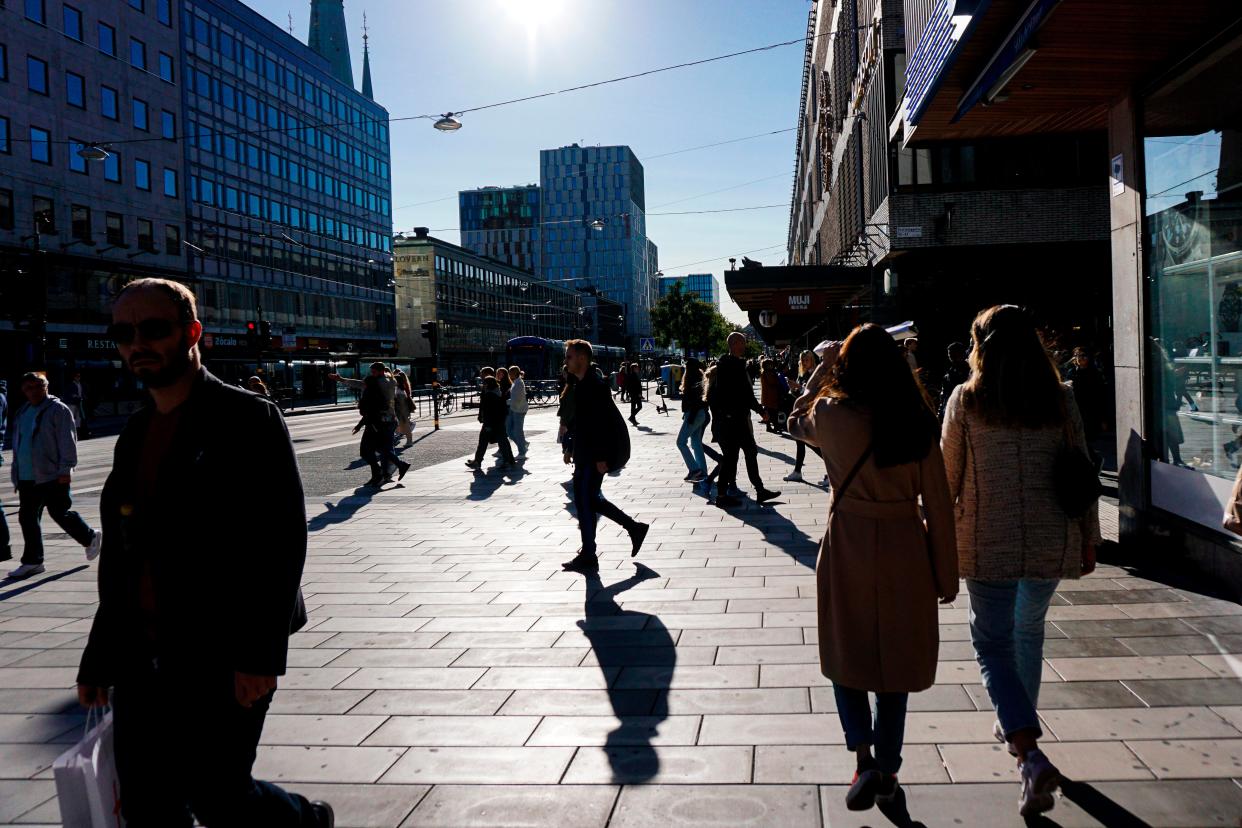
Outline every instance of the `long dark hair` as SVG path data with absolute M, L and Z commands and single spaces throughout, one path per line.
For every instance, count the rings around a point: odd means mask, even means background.
M 963 389 L 962 402 L 989 423 L 1011 427 L 1042 428 L 1063 424 L 1065 414 L 1059 372 L 1040 338 L 1033 321 L 1025 310 L 1015 305 L 998 305 L 981 312 L 972 323 L 973 349 L 970 356 L 971 373 Z
M 867 409 L 871 417 L 874 458 L 877 466 L 888 467 L 920 461 L 925 458 L 939 435 L 938 423 L 928 395 L 911 370 L 901 348 L 883 327 L 869 323 L 854 329 L 844 342 L 838 359 L 821 394 Z

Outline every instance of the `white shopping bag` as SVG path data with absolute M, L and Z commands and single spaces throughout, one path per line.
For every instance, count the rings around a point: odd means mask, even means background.
M 83 739 L 57 758 L 53 765 L 59 807 L 64 828 L 124 828 L 125 823 L 120 810 L 120 795 L 113 748 L 113 719 L 111 711 L 107 711 L 100 719 L 93 714 L 88 716 L 87 731 Z

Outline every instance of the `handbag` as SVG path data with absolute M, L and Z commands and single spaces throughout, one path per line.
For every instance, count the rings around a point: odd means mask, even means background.
M 1068 410 L 1063 425 L 1062 441 L 1055 458 L 1053 468 L 1053 482 L 1055 495 L 1060 506 L 1070 519 L 1080 519 L 1100 497 L 1102 489 L 1095 465 L 1087 454 L 1074 443 Z
M 87 718 L 87 729 L 83 738 L 54 761 L 53 770 L 59 808 L 63 828 L 124 828 L 126 823 L 121 813 L 120 791 L 113 746 L 113 713 L 109 710 L 100 717 L 93 707 Z

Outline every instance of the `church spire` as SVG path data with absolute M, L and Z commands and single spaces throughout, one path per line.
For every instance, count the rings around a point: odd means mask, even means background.
M 333 76 L 352 88 L 354 83 L 342 0 L 311 0 L 311 12 L 309 29 L 308 46 L 328 61 Z
M 369 38 L 366 14 L 364 10 L 363 17 L 363 31 L 364 57 L 362 81 L 362 87 L 361 91 L 364 97 L 374 101 L 370 66 L 369 61 Z

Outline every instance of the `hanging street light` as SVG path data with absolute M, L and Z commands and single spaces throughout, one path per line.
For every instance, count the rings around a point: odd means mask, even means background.
M 80 146 L 76 154 L 81 158 L 88 161 L 105 161 L 110 157 L 110 153 L 101 145 L 94 143 L 88 143 Z
M 433 124 L 434 128 L 441 131 L 450 132 L 455 131 L 460 129 L 462 125 L 454 116 L 454 112 L 450 112 L 443 115 Z

